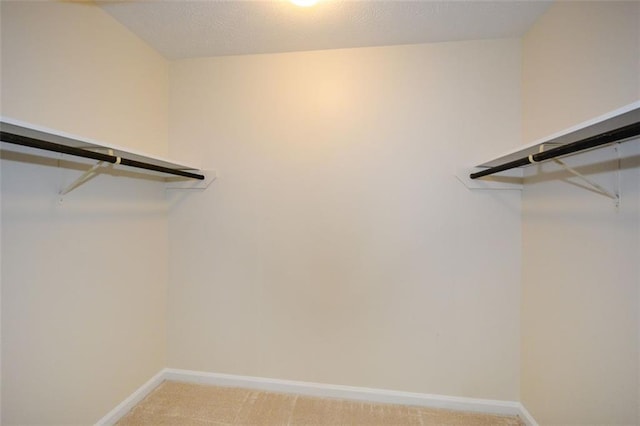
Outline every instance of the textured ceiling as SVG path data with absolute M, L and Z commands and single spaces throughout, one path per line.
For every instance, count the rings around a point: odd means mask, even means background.
M 543 1 L 364 1 L 320 0 L 318 4 L 309 8 L 302 8 L 283 0 L 261 1 L 191 1 L 187 0 L 159 1 L 97 1 L 101 7 L 169 59 L 211 56 L 266 53 L 373 46 L 512 37 L 521 37 L 551 3 Z

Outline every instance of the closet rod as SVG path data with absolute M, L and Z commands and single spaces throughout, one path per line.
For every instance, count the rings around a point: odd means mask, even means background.
M 623 142 L 627 139 L 640 135 L 640 122 L 636 122 L 628 125 L 574 142 L 570 143 L 535 154 L 492 167 L 470 174 L 470 179 L 475 179 L 515 168 L 529 165 L 562 156 L 579 152 L 615 142 Z
M 184 177 L 201 180 L 205 179 L 204 175 L 189 172 L 182 170 L 169 168 L 148 163 L 93 151 L 64 145 L 38 139 L 28 137 L 4 131 L 0 131 L 0 141 L 39 149 L 67 154 L 74 156 L 92 159 L 115 164 L 118 163 L 118 158 L 120 164 L 136 168 L 149 170 Z

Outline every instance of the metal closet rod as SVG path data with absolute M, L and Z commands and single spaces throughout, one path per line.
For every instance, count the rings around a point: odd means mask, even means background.
M 562 156 L 575 153 L 611 143 L 622 141 L 640 135 L 640 121 L 626 126 L 570 143 L 535 154 L 515 160 L 477 172 L 470 174 L 470 179 L 475 179 L 511 169 L 536 163 Z
M 120 157 L 120 164 L 136 168 L 149 170 L 184 177 L 201 180 L 205 179 L 204 175 L 156 165 L 148 163 L 93 151 L 64 145 L 24 136 L 12 133 L 0 131 L 0 141 L 44 150 L 68 154 L 74 156 L 92 159 L 117 164 Z

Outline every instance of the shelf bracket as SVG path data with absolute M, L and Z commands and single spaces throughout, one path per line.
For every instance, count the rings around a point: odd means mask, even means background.
M 561 160 L 557 159 L 553 159 L 554 162 L 559 165 L 567 171 L 580 179 L 596 192 L 607 197 L 612 199 L 618 203 L 619 201 L 619 194 L 614 192 L 609 191 L 600 185 L 592 181 L 588 178 L 569 166 Z
M 553 158 L 552 161 L 579 179 L 595 192 L 608 198 L 611 198 L 614 202 L 616 207 L 620 207 L 620 193 L 619 189 L 614 192 L 610 191 L 601 185 L 593 181 L 563 161 L 557 158 Z M 542 144 L 539 149 L 540 153 L 544 152 L 545 146 L 550 144 Z M 616 144 L 615 150 L 618 155 L 618 164 L 620 161 L 620 153 Z M 619 163 L 618 165 L 618 175 L 620 172 Z
M 578 178 L 590 188 L 595 192 L 599 194 L 607 197 L 614 200 L 615 206 L 619 208 L 620 200 L 619 188 L 614 192 L 610 191 L 599 184 L 593 181 L 568 165 L 563 161 L 557 158 L 551 160 L 568 172 L 572 174 Z M 542 144 L 539 149 L 540 152 L 544 152 L 544 149 L 546 144 Z M 615 149 L 619 157 L 619 152 L 616 145 Z M 619 174 L 619 167 L 618 172 Z
M 67 194 L 77 188 L 91 179 L 98 174 L 102 168 L 106 168 L 111 167 L 115 165 L 120 164 L 122 158 L 118 157 L 115 163 L 112 163 L 100 161 L 98 162 L 85 172 L 78 178 L 64 189 L 60 191 L 59 195 L 63 196 Z M 109 149 L 108 151 L 108 155 L 113 155 L 113 150 Z

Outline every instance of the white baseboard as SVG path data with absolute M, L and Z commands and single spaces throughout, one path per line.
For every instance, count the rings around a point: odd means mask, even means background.
M 523 422 L 524 422 L 526 426 L 539 426 L 535 419 L 533 417 L 524 406 L 524 405 L 520 403 L 519 411 L 518 415 Z
M 165 368 L 156 375 L 99 421 L 95 426 L 104 426 L 113 425 L 156 387 L 165 380 L 229 387 L 237 387 L 284 393 L 292 393 L 309 396 L 356 400 L 374 402 L 417 406 L 502 415 L 517 415 L 524 421 L 527 426 L 538 426 L 534 419 L 520 402 L 470 398 L 379 389 L 286 380 L 195 371 Z
M 155 375 L 112 410 L 102 418 L 96 422 L 95 426 L 109 426 L 113 425 L 125 415 L 138 403 L 142 400 L 164 381 L 165 368 Z
M 286 393 L 293 393 L 310 396 L 335 398 L 419 406 L 495 414 L 514 415 L 519 415 L 521 406 L 520 402 L 469 398 L 367 388 L 275 379 L 202 372 L 176 369 L 165 369 L 165 379 L 176 381 L 222 386 L 247 388 Z

